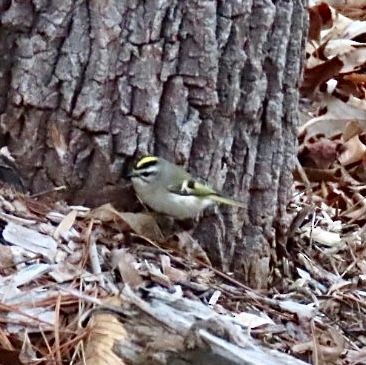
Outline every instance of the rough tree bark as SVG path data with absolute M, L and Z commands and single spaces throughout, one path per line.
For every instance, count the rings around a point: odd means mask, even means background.
M 195 174 L 207 179 L 219 189 L 248 203 L 245 211 L 222 208 L 219 214 L 204 218 L 195 233 L 215 264 L 235 271 L 237 275 L 255 287 L 267 286 L 270 269 L 270 247 L 283 236 L 285 228 L 285 209 L 289 191 L 296 144 L 298 88 L 306 29 L 306 0 L 124 0 L 32 0 L 1 0 L 0 4 L 1 16 L 0 49 L 0 117 L 2 141 L 15 157 L 32 192 L 58 185 L 68 185 L 70 200 L 85 197 L 85 203 L 96 204 L 90 197 L 105 192 L 104 200 L 112 199 L 113 185 L 123 186 L 122 171 L 138 154 L 152 152 L 185 165 Z

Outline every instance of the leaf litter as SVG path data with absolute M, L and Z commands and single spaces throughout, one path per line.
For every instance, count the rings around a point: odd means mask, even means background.
M 51 204 L 36 196 L 28 197 L 3 188 L 0 203 L 2 231 L 0 266 L 0 356 L 12 359 L 13 363 L 30 364 L 169 364 L 177 352 L 191 357 L 190 349 L 200 347 L 203 342 L 214 352 L 234 354 L 247 364 L 334 364 L 345 365 L 366 364 L 366 249 L 365 245 L 366 209 L 366 152 L 365 53 L 366 17 L 361 2 L 342 1 L 314 2 L 310 9 L 310 24 L 306 66 L 302 88 L 303 102 L 302 111 L 305 122 L 300 128 L 298 161 L 293 196 L 287 211 L 294 219 L 285 249 L 273 253 L 277 259 L 269 290 L 252 290 L 229 275 L 214 268 L 198 243 L 185 231 L 165 238 L 152 215 L 119 212 L 108 204 L 92 210 L 59 202 Z M 319 108 L 314 112 L 309 112 L 309 101 Z
M 295 343 L 290 347 L 294 354 L 308 354 L 310 362 L 316 364 L 366 364 L 364 353 L 366 343 L 365 330 L 366 311 L 364 297 L 365 243 L 366 205 L 365 165 L 366 157 L 366 42 L 366 30 L 365 3 L 358 1 L 311 1 L 309 36 L 302 93 L 303 124 L 299 132 L 299 147 L 297 168 L 295 172 L 294 196 L 289 206 L 294 218 L 304 209 L 301 223 L 296 222 L 297 232 L 288 242 L 287 249 L 293 260 L 284 259 L 291 273 L 295 267 L 298 275 L 289 286 L 303 295 L 304 304 L 313 304 L 318 313 L 308 324 L 311 336 L 301 342 Z M 310 206 L 313 212 L 307 214 Z

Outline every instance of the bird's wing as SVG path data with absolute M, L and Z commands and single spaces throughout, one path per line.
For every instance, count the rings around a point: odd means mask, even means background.
M 182 184 L 176 185 L 170 185 L 168 188 L 169 191 L 177 194 L 184 195 L 194 195 L 203 197 L 207 196 L 216 195 L 218 194 L 213 188 L 206 184 L 193 179 L 185 179 Z
M 203 182 L 196 180 L 192 179 L 184 180 L 182 184 L 178 186 L 169 186 L 168 189 L 171 192 L 181 195 L 194 195 L 203 198 L 208 197 L 214 201 L 224 204 L 233 206 L 242 207 L 242 208 L 246 206 L 244 203 L 224 196 L 220 194 L 216 191 L 210 186 Z

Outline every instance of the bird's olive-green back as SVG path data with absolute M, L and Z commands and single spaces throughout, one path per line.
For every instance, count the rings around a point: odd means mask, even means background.
M 181 167 L 174 164 L 166 160 L 159 158 L 159 165 L 161 169 L 160 176 L 162 180 L 163 185 L 169 190 L 175 190 L 179 191 L 184 181 L 192 179 L 192 176 L 185 170 Z

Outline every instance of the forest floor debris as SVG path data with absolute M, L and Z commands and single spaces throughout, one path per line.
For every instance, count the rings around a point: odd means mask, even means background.
M 288 210 L 293 219 L 287 245 L 272 249 L 273 272 L 268 290 L 254 290 L 234 279 L 231 275 L 210 267 L 209 260 L 197 242 L 186 232 L 178 233 L 173 240 L 166 240 L 151 214 L 118 212 L 109 204 L 93 210 L 80 206 L 69 206 L 65 203 L 48 201 L 47 196 L 31 197 L 4 188 L 0 195 L 0 221 L 2 226 L 0 265 L 0 362 L 8 364 L 122 364 L 138 363 L 167 364 L 178 354 L 183 354 L 190 363 L 194 363 L 195 348 L 209 347 L 218 356 L 232 354 L 230 365 L 244 360 L 249 364 L 303 363 L 349 365 L 366 364 L 366 248 L 365 244 L 366 198 L 365 170 L 366 166 L 365 42 L 366 24 L 358 1 L 342 5 L 342 1 L 315 2 L 310 11 L 310 35 L 303 87 L 302 119 L 304 123 L 299 138 L 300 145 L 293 194 Z M 317 105 L 318 111 L 309 113 Z

